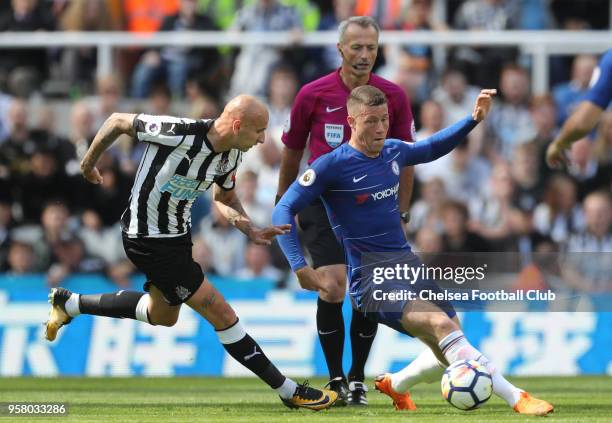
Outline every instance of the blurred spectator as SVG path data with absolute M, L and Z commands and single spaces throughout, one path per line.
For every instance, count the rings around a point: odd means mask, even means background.
M 441 81 L 433 91 L 432 98 L 440 104 L 444 111 L 444 118 L 443 127 L 446 127 L 462 119 L 466 116 L 471 114 L 473 110 L 474 104 L 480 92 L 479 88 L 468 84 L 465 75 L 459 69 L 448 67 L 441 76 Z M 480 153 L 482 145 L 483 129 L 484 125 L 479 125 L 468 135 L 470 151 L 474 153 Z
M 124 10 L 126 21 L 126 30 L 134 32 L 156 32 L 161 26 L 164 18 L 178 13 L 179 7 L 179 0 L 124 0 Z
M 109 2 L 105 0 L 80 0 L 68 2 L 59 19 L 59 28 L 63 31 L 113 31 L 122 29 L 122 22 L 113 17 Z M 60 55 L 59 72 L 58 78 L 64 84 L 66 93 L 77 85 L 83 86 L 91 83 L 91 75 L 95 73 L 97 57 L 97 50 L 93 47 L 81 47 L 79 48 L 64 48 Z
M 172 108 L 172 94 L 168 86 L 165 83 L 161 82 L 154 85 L 149 92 L 149 94 L 145 112 L 149 114 L 174 116 L 175 114 Z
M 421 227 L 416 234 L 414 244 L 414 251 L 419 253 L 430 254 L 435 254 L 443 252 L 443 242 L 442 238 L 439 233 L 435 230 L 429 227 Z
M 281 59 L 281 52 L 274 47 L 258 45 L 244 46 L 236 59 L 234 72 L 231 79 L 229 97 L 242 93 L 263 96 L 270 69 Z M 283 6 L 276 0 L 256 0 L 254 4 L 246 6 L 239 10 L 232 27 L 235 31 L 255 31 L 259 32 L 274 31 L 292 31 L 292 41 L 297 42 L 301 35 L 302 26 L 298 12 L 295 8 Z
M 443 128 L 444 118 L 444 110 L 440 104 L 432 100 L 427 100 L 421 105 L 420 114 L 421 127 L 416 133 L 416 140 L 422 140 L 434 134 Z M 420 164 L 415 167 L 415 175 L 421 182 L 429 180 L 433 177 L 440 177 L 440 173 L 444 173 L 444 169 L 448 167 L 451 160 L 450 155 L 445 155 L 434 161 L 427 163 Z
M 76 202 L 79 210 L 89 210 L 98 215 L 103 226 L 110 226 L 119 221 L 122 214 L 129 199 L 131 190 L 131 180 L 119 171 L 117 164 L 113 157 L 109 154 L 105 153 L 100 158 L 97 163 L 97 167 L 103 179 L 102 184 L 89 184 L 79 177 L 79 182 L 83 182 L 79 191 L 83 194 Z
M 9 135 L 0 144 L 0 175 L 4 177 L 9 175 L 18 176 L 28 173 L 29 167 L 30 157 L 38 146 L 44 143 L 44 136 L 41 132 L 30 129 L 28 122 L 30 111 L 26 102 L 21 99 L 14 99 L 11 103 L 8 111 L 9 129 Z
M 574 29 L 578 30 L 587 29 L 599 29 L 608 30 L 610 24 L 609 19 L 609 2 L 600 0 L 583 0 L 577 1 L 551 0 L 551 7 L 558 22 L 561 29 Z
M 470 213 L 473 219 L 470 226 L 473 231 L 487 240 L 492 243 L 499 243 L 504 241 L 510 234 L 509 220 L 509 215 L 512 209 L 512 200 L 515 190 L 515 186 L 508 165 L 500 163 L 493 168 L 486 187 L 486 192 L 484 196 L 479 199 L 470 202 Z
M 271 224 L 271 216 L 273 208 L 271 203 L 267 206 L 263 204 L 257 199 L 258 185 L 258 177 L 256 173 L 250 170 L 247 170 L 240 175 L 240 184 L 238 184 L 236 188 L 237 194 L 247 214 L 256 226 L 260 227 L 264 227 Z
M 477 198 L 481 196 L 484 189 L 483 182 L 489 178 L 491 171 L 491 167 L 490 163 L 481 157 L 471 153 L 468 140 L 463 140 L 448 156 L 450 159 L 444 167 L 438 167 L 436 176 L 442 179 L 446 187 L 446 191 L 449 198 L 467 202 L 471 199 Z
M 540 176 L 540 169 L 538 159 L 538 149 L 534 141 L 529 143 L 521 144 L 515 148 L 510 167 L 513 179 L 516 185 L 514 193 L 513 204 L 521 210 L 529 211 L 533 211 L 542 195 L 544 190 L 543 180 Z
M 13 231 L 13 239 L 17 241 L 28 243 L 33 247 L 35 255 L 35 268 L 39 270 L 45 269 L 50 265 L 52 256 L 51 248 L 62 240 L 68 239 L 73 237 L 73 232 L 71 228 L 69 220 L 70 216 L 68 208 L 63 202 L 51 201 L 45 205 L 39 225 L 32 225 L 16 227 Z
M 199 72 L 209 75 L 217 71 L 216 67 L 220 64 L 218 51 L 214 48 L 192 48 L 181 46 L 169 46 L 156 50 L 149 50 L 142 57 L 134 72 L 132 79 L 132 96 L 138 98 L 144 98 L 149 94 L 152 84 L 163 76 L 166 76 L 172 95 L 179 98 L 183 96 L 187 77 L 190 73 Z M 165 17 L 159 30 L 176 32 L 189 31 L 211 31 L 218 29 L 208 16 L 198 14 L 196 8 L 196 0 L 180 0 L 179 13 Z
M 520 262 L 520 266 L 523 267 L 534 261 L 533 253 L 537 252 L 540 245 L 545 242 L 553 243 L 549 237 L 543 235 L 536 231 L 533 225 L 532 212 L 522 209 L 512 209 L 509 214 L 510 235 L 506 241 L 502 246 L 502 251 L 515 252 L 519 252 Z
M 490 251 L 491 247 L 484 238 L 468 229 L 469 212 L 467 208 L 463 203 L 455 201 L 447 201 L 442 205 L 440 213 L 444 229 L 443 236 L 443 252 L 481 252 Z
M 574 58 L 572 66 L 571 80 L 563 84 L 558 85 L 553 88 L 553 94 L 557 107 L 557 123 L 562 124 L 572 112 L 576 105 L 584 99 L 588 91 L 589 85 L 593 71 L 597 66 L 598 59 L 592 55 L 579 55 Z
M 243 266 L 247 239 L 242 233 L 230 224 L 228 220 L 223 217 L 219 211 L 217 206 L 213 203 L 210 215 L 201 221 L 200 236 L 205 243 L 211 247 L 212 263 L 220 276 L 231 276 L 235 271 Z
M 43 209 L 50 198 L 59 199 L 69 204 L 75 196 L 79 196 L 83 193 L 73 191 L 70 181 L 65 173 L 63 168 L 58 165 L 58 161 L 55 154 L 45 146 L 39 146 L 32 154 L 29 165 L 29 172 L 17 179 L 18 184 L 15 188 L 15 199 L 21 204 L 21 221 L 25 223 L 36 223 L 40 220 Z
M 104 226 L 99 214 L 91 210 L 87 210 L 82 213 L 81 218 L 82 225 L 79 231 L 79 235 L 84 244 L 88 254 L 102 259 L 109 264 L 120 262 L 126 258 L 124 251 L 121 245 L 121 233 L 117 225 L 109 226 Z
M 598 127 L 594 144 L 594 154 L 598 161 L 602 165 L 608 165 L 612 164 L 612 111 L 609 111 L 603 114 Z
M 540 30 L 553 29 L 555 25 L 554 18 L 550 6 L 550 0 L 521 0 L 520 5 L 520 15 L 519 28 L 525 30 Z
M 585 224 L 583 230 L 577 230 L 570 236 L 567 245 L 568 252 L 608 252 L 612 251 L 612 201 L 610 197 L 610 192 L 602 191 L 598 191 L 589 194 L 584 201 L 584 214 Z M 607 274 L 608 282 L 611 274 Z
M 243 163 L 239 171 L 239 178 L 242 173 L 250 170 L 258 175 L 258 190 L 256 195 L 257 201 L 261 204 L 273 206 L 276 193 L 276 187 L 278 183 L 278 177 L 280 169 L 281 152 L 280 147 L 281 143 L 280 138 L 283 129 L 278 128 L 266 131 L 266 139 L 264 143 L 256 148 L 253 148 L 246 153 L 243 158 Z
M 581 231 L 584 226 L 584 216 L 580 204 L 577 203 L 577 190 L 575 182 L 569 177 L 563 174 L 555 174 L 548 181 L 543 197 L 543 201 L 534 209 L 534 228 L 544 235 L 550 236 L 554 241 L 560 243 L 566 240 L 571 232 Z
M 47 283 L 51 286 L 58 286 L 67 278 L 72 274 L 79 273 L 104 273 L 106 266 L 103 260 L 87 256 L 83 242 L 79 238 L 74 237 L 62 240 L 53 245 L 52 249 L 55 260 L 47 272 Z
M 268 107 L 269 113 L 269 119 L 268 128 L 273 129 L 283 128 L 290 116 L 291 108 L 299 87 L 299 82 L 296 74 L 290 67 L 281 65 L 274 68 L 270 76 L 267 92 Z
M 419 121 L 418 111 L 420 110 L 420 104 L 429 98 L 430 94 L 428 84 L 428 78 L 429 60 L 412 55 L 408 52 L 402 49 L 399 54 L 394 65 L 385 67 L 377 73 L 397 84 L 403 89 L 411 103 L 411 109 L 413 113 L 415 121 Z
M 443 182 L 449 197 L 454 199 L 465 200 L 480 195 L 482 182 L 487 179 L 490 172 L 488 163 L 481 158 L 472 154 L 469 147 L 470 144 L 467 139 L 462 142 L 450 153 L 432 162 L 418 165 L 415 169 L 415 174 L 421 183 L 439 177 Z M 444 111 L 441 105 L 435 101 L 429 100 L 424 103 L 421 108 L 421 121 L 423 126 L 417 133 L 416 139 L 421 140 L 444 128 Z
M 236 272 L 236 277 L 242 279 L 264 278 L 274 281 L 278 283 L 281 279 L 283 275 L 281 271 L 271 265 L 270 254 L 267 246 L 250 243 L 249 244 L 246 249 L 245 260 L 245 266 Z
M 386 29 L 393 29 L 407 31 L 419 30 L 436 31 L 447 30 L 446 23 L 436 21 L 432 15 L 432 0 L 411 0 L 402 10 L 398 21 L 392 26 Z M 431 46 L 426 45 L 413 45 L 404 47 L 412 56 L 427 58 L 430 62 L 432 58 Z
M 11 243 L 8 249 L 8 256 L 6 268 L 6 272 L 13 275 L 24 275 L 33 273 L 40 269 L 35 268 L 34 252 L 32 246 L 27 243 L 15 241 Z
M 498 160 L 500 155 L 506 160 L 510 160 L 514 148 L 518 144 L 532 140 L 535 136 L 535 131 L 527 105 L 529 90 L 529 76 L 525 69 L 515 65 L 508 65 L 503 69 L 500 79 L 500 89 L 503 100 L 495 104 L 485 122 L 486 126 L 486 136 L 487 142 L 483 146 L 489 158 L 494 161 Z
M 216 118 L 220 113 L 220 107 L 216 99 L 206 90 L 201 82 L 196 78 L 192 77 L 187 80 L 186 87 L 186 100 L 190 106 L 188 116 L 194 119 L 209 119 Z
M 358 16 L 371 16 L 376 20 L 383 29 L 392 29 L 400 19 L 403 4 L 402 0 L 356 0 L 355 15 Z
M 47 63 L 47 50 L 31 48 L 21 49 L 16 48 L 2 51 L 0 62 L 0 71 L 8 81 L 8 86 L 13 94 L 22 97 L 27 97 L 39 87 L 41 81 L 47 77 L 48 68 Z M 49 14 L 44 13 L 37 0 L 11 0 L 12 10 L 4 12 L 0 17 L 0 31 L 22 32 L 27 31 L 49 31 L 54 29 L 55 24 Z
M 95 128 L 99 128 L 113 112 L 127 111 L 122 108 L 121 93 L 122 91 L 120 78 L 115 75 L 105 75 L 97 77 L 95 95 L 87 99 L 87 102 L 93 115 L 94 120 L 93 125 Z
M 535 127 L 536 135 L 534 140 L 540 149 L 548 145 L 555 137 L 558 131 L 558 127 L 556 124 L 556 104 L 552 96 L 548 94 L 534 96 L 529 103 L 529 109 L 532 121 Z
M 518 28 L 520 16 L 519 0 L 466 0 L 455 14 L 453 28 L 459 30 L 500 31 Z M 455 59 L 458 63 L 465 67 L 466 74 L 471 78 L 471 82 L 482 87 L 495 87 L 501 66 L 506 63 L 515 61 L 517 52 L 515 47 L 461 47 L 456 50 Z
M 328 31 L 337 30 L 340 23 L 354 15 L 356 0 L 332 0 L 333 6 L 331 13 L 322 14 L 317 31 Z M 314 49 L 316 56 L 315 60 L 318 66 L 318 76 L 326 74 L 340 67 L 342 62 L 342 58 L 338 53 L 337 45 L 329 45 L 318 49 Z M 317 79 L 315 77 L 311 79 Z
M 468 85 L 465 75 L 460 70 L 453 68 L 449 68 L 444 71 L 441 77 L 440 85 L 433 91 L 432 98 L 440 104 L 444 111 L 445 118 L 443 124 L 444 127 L 456 122 L 468 115 L 472 113 L 475 101 L 480 92 L 479 88 L 474 86 Z
M 611 231 L 612 219 L 612 202 L 609 191 L 600 191 L 589 194 L 584 200 L 585 228 L 572 234 L 567 243 L 567 254 L 562 266 L 562 273 L 566 281 L 580 291 L 595 292 L 612 291 L 611 278 L 612 266 L 608 256 L 612 248 L 612 235 Z
M 203 271 L 207 275 L 217 275 L 218 273 L 214 266 L 213 255 L 211 249 L 208 245 L 203 239 L 198 237 L 193 239 L 192 253 L 194 261 L 200 265 Z
M 439 214 L 441 205 L 447 198 L 444 184 L 442 180 L 434 177 L 423 184 L 421 190 L 421 198 L 414 202 L 410 210 L 410 219 L 408 223 L 408 232 L 415 233 L 423 227 L 430 227 L 436 229 L 440 229 L 440 218 Z
M 71 146 L 71 150 L 69 154 L 69 159 L 65 164 L 66 173 L 70 175 L 80 175 L 80 163 L 94 138 L 95 133 L 95 129 L 93 125 L 94 119 L 91 109 L 85 101 L 81 101 L 74 104 L 71 111 L 70 120 L 70 130 L 69 139 Z
M 594 147 L 593 142 L 586 137 L 573 143 L 571 147 L 571 164 L 568 169 L 568 173 L 577 181 L 578 187 L 578 198 L 581 202 L 586 195 L 593 191 L 604 189 L 610 190 L 612 179 L 612 165 L 601 164 L 594 155 L 593 151 Z

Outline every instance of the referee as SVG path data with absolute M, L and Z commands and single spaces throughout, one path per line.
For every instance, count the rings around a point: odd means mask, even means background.
M 378 50 L 379 27 L 375 20 L 367 16 L 350 17 L 340 23 L 338 49 L 343 61 L 339 69 L 302 87 L 297 96 L 282 137 L 284 146 L 280 168 L 277 202 L 297 177 L 303 153 L 307 143 L 310 153 L 309 164 L 319 157 L 332 151 L 350 138 L 351 131 L 347 121 L 347 99 L 352 89 L 365 85 L 371 85 L 383 91 L 388 100 L 390 124 L 388 138 L 414 141 L 414 126 L 410 105 L 404 92 L 399 86 L 372 73 Z M 350 330 L 352 353 L 352 364 L 347 381 L 342 366 L 342 359 L 345 334 L 342 307 L 346 292 L 345 255 L 331 228 L 323 205 L 319 199 L 298 215 L 298 222 L 304 233 L 304 241 L 313 261 L 313 265 L 327 289 L 319 292 L 316 318 L 319 337 L 330 375 L 329 387 L 340 395 L 336 405 L 367 405 L 367 388 L 364 383 L 364 368 L 378 325 L 366 319 L 362 313 L 354 310 Z M 402 168 L 398 204 L 402 220 L 407 223 L 413 180 L 413 167 Z
M 95 165 L 101 155 L 122 134 L 130 135 L 147 146 L 136 175 L 128 206 L 121 219 L 124 248 L 128 257 L 147 278 L 143 292 L 129 291 L 92 295 L 80 295 L 63 288 L 52 288 L 48 298 L 52 306 L 46 326 L 46 338 L 51 341 L 55 339 L 59 329 L 80 314 L 136 319 L 152 325 L 173 326 L 178 319 L 181 305 L 185 303 L 209 322 L 215 329 L 220 341 L 228 353 L 276 391 L 285 405 L 291 408 L 325 409 L 332 405 L 337 396 L 335 392 L 315 389 L 287 378 L 270 362 L 257 343 L 246 333 L 234 311 L 221 294 L 207 279 L 198 264 L 193 260 L 190 226 L 192 204 L 199 195 L 214 185 L 214 198 L 222 214 L 254 243 L 268 245 L 274 236 L 288 232 L 292 225 L 271 226 L 260 230 L 252 225 L 234 191 L 236 171 L 243 153 L 258 143 L 263 143 L 268 120 L 268 110 L 262 103 L 250 96 L 238 96 L 227 104 L 221 116 L 215 120 L 194 120 L 174 117 L 115 113 L 101 127 L 81 163 L 82 174 L 90 183 L 99 184 L 104 181 Z

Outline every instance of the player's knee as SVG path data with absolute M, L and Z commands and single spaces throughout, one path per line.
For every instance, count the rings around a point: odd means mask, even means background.
M 178 319 L 178 314 L 164 314 L 162 315 L 154 316 L 150 316 L 151 323 L 155 325 L 168 327 L 172 327 L 173 326 L 177 323 Z
M 344 285 L 340 286 L 334 279 L 328 279 L 324 281 L 325 290 L 321 290 L 319 294 L 321 299 L 327 302 L 333 303 L 342 302 L 344 299 L 346 291 L 346 287 Z
M 457 330 L 459 330 L 459 326 L 449 317 L 445 314 L 439 313 L 435 313 L 435 315 L 431 315 L 432 319 L 431 325 L 433 329 L 437 336 L 438 340 L 451 333 Z

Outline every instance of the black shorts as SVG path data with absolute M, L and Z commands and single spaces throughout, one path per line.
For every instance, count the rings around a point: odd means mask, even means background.
M 299 224 L 303 232 L 303 238 L 306 246 L 313 260 L 313 266 L 315 269 L 323 266 L 340 264 L 345 265 L 345 258 L 343 248 L 337 240 L 334 234 L 324 207 L 321 201 L 317 199 L 309 206 L 299 213 L 298 218 Z
M 177 237 L 155 238 L 129 238 L 124 232 L 122 236 L 124 248 L 128 257 L 141 272 L 145 274 L 147 279 L 143 289 L 148 292 L 150 283 L 160 290 L 169 305 L 178 305 L 184 303 L 198 290 L 204 279 L 204 274 L 200 266 L 192 259 L 192 242 L 190 233 Z

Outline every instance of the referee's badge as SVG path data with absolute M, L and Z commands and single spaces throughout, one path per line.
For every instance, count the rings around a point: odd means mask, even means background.
M 162 125 L 160 121 L 156 120 L 146 123 L 145 127 L 145 131 L 151 136 L 156 136 L 160 134 Z
M 309 169 L 304 172 L 304 174 L 299 178 L 298 183 L 301 185 L 306 187 L 312 185 L 315 181 L 316 177 L 316 173 L 313 169 Z
M 399 175 L 400 173 L 400 171 L 398 163 L 394 160 L 393 162 L 392 160 L 392 170 L 395 175 Z
M 332 124 L 325 124 L 324 133 L 325 139 L 329 146 L 335 149 L 337 147 L 343 142 L 344 130 L 344 125 Z

